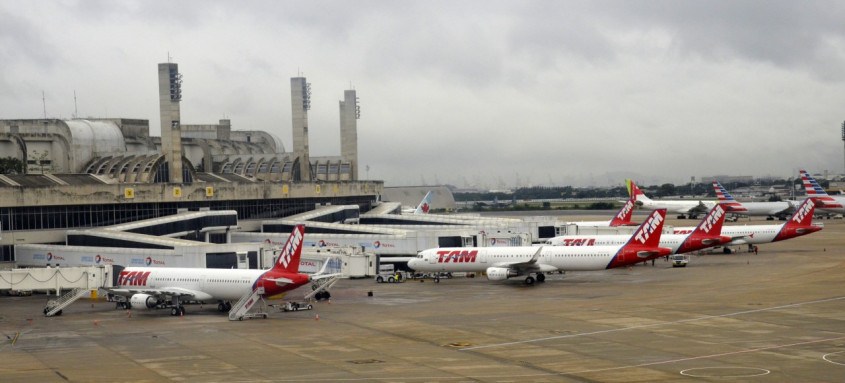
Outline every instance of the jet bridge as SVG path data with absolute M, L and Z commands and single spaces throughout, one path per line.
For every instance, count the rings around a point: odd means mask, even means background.
M 0 271 L 0 290 L 23 292 L 40 291 L 48 292 L 55 291 L 56 296 L 60 295 L 62 291 L 70 291 L 59 298 L 50 300 L 44 310 L 45 316 L 61 315 L 61 310 L 89 292 L 95 291 L 103 287 L 112 287 L 113 270 L 111 265 L 102 265 L 100 266 L 78 267 L 68 267 L 17 269 Z

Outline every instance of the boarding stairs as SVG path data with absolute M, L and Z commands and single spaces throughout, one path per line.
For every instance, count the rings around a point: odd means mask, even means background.
M 50 300 L 44 310 L 44 315 L 48 317 L 56 315 L 61 315 L 61 311 L 66 307 L 85 295 L 90 291 L 85 288 L 75 288 L 59 298 Z
M 341 276 L 340 274 L 327 278 L 315 280 L 311 287 L 312 287 L 312 291 L 304 296 L 304 300 L 309 300 L 322 291 L 326 291 L 333 286 L 336 282 L 340 280 Z
M 243 296 L 239 301 L 234 304 L 229 312 L 229 321 L 242 320 L 245 318 L 260 317 L 267 318 L 267 313 L 265 309 L 266 305 L 263 296 L 265 292 L 264 287 L 258 287 Z M 260 302 L 257 312 L 249 313 L 250 309 Z

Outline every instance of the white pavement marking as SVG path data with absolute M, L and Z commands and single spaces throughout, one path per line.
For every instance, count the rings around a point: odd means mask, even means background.
M 819 300 L 803 302 L 760 309 L 742 311 L 719 315 L 710 315 L 701 317 L 641 325 L 582 333 L 540 338 L 486 345 L 475 346 L 459 349 L 459 351 L 466 351 L 515 345 L 540 342 L 559 339 L 574 338 L 584 336 L 608 333 L 632 330 L 652 327 L 665 326 L 671 324 L 679 324 L 718 318 L 735 316 L 747 314 L 800 306 L 841 300 L 845 300 L 845 296 L 830 298 Z

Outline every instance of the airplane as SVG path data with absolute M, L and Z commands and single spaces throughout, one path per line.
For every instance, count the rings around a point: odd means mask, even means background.
M 591 227 L 607 227 L 630 226 L 636 226 L 638 224 L 631 221 L 636 201 L 632 195 L 617 213 L 611 220 L 603 221 L 590 221 L 566 222 L 563 224 L 568 225 L 573 224 L 578 226 Z
M 721 245 L 728 242 L 733 238 L 720 234 L 726 215 L 725 209 L 720 205 L 716 205 L 690 233 L 680 234 L 665 234 L 661 236 L 659 246 L 672 249 L 672 254 L 680 254 Z M 546 245 L 559 246 L 587 246 L 620 245 L 628 241 L 631 236 L 623 234 L 619 235 L 582 235 L 553 237 L 545 242 Z
M 776 217 L 781 220 L 784 220 L 795 211 L 795 204 L 789 201 L 769 202 L 745 202 L 741 203 L 735 200 L 732 196 L 718 181 L 714 180 L 713 187 L 720 204 L 727 207 L 726 211 L 737 215 L 756 216 L 765 216 L 768 220 L 772 220 Z
M 403 208 L 402 211 L 403 214 L 428 214 L 431 207 L 432 197 L 433 199 L 432 191 L 428 191 L 419 204 L 414 208 Z
M 282 297 L 284 293 L 306 284 L 338 275 L 324 273 L 329 262 L 325 262 L 322 272 L 312 275 L 299 273 L 299 269 L 305 225 L 296 225 L 271 269 L 267 270 L 243 269 L 166 268 L 158 267 L 128 267 L 119 272 L 116 288 L 107 289 L 111 294 L 126 297 L 126 302 L 118 302 L 118 307 L 125 308 L 145 309 L 170 308 L 173 316 L 184 315 L 185 311 L 182 301 L 218 301 L 218 311 L 227 312 L 232 309 L 231 303 L 252 294 L 251 299 L 245 301 L 242 312 L 246 312 L 261 298 L 273 299 Z
M 801 175 L 802 181 L 807 197 L 816 199 L 818 208 L 826 212 L 831 213 L 845 214 L 845 196 L 830 196 L 820 185 L 807 171 L 803 169 L 799 171 Z
M 637 205 L 647 209 L 665 209 L 669 212 L 678 214 L 677 218 L 682 219 L 687 218 L 694 219 L 710 210 L 717 204 L 713 201 L 677 200 L 651 200 L 638 188 L 633 180 L 626 180 L 630 196 L 635 197 Z
M 730 252 L 729 246 L 747 244 L 750 252 L 756 244 L 775 242 L 789 239 L 813 233 L 822 230 L 822 227 L 812 224 L 813 215 L 816 204 L 813 198 L 806 198 L 796 210 L 790 219 L 786 223 L 774 225 L 745 225 L 723 226 L 721 234 L 732 239 L 723 245 L 725 254 Z M 690 232 L 696 228 L 691 227 L 675 227 L 673 231 L 676 235 Z
M 545 272 L 565 271 L 601 270 L 632 265 L 641 262 L 669 255 L 672 249 L 659 246 L 666 210 L 656 210 L 641 224 L 627 242 L 621 245 L 580 247 L 553 246 L 487 247 L 467 247 L 435 248 L 422 251 L 407 263 L 413 270 L 427 272 L 486 272 L 488 280 L 498 281 L 525 275 L 525 284 L 532 285 L 536 281 L 541 283 L 545 281 Z

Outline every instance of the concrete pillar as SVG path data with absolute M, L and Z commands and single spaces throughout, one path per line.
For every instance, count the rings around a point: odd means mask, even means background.
M 355 90 L 344 90 L 344 100 L 339 102 L 340 106 L 340 125 L 341 155 L 345 161 L 350 162 L 352 167 L 351 180 L 358 180 L 358 163 L 357 140 L 357 119 L 360 118 L 360 111 Z
M 299 158 L 299 172 L 301 181 L 311 181 L 310 156 L 308 141 L 308 119 L 307 112 L 310 108 L 310 86 L 304 77 L 293 77 L 291 81 L 292 120 L 293 146 L 294 157 Z
M 182 154 L 180 112 L 181 90 L 181 75 L 178 71 L 178 65 L 174 63 L 159 63 L 158 68 L 160 109 L 161 125 L 162 151 L 169 166 L 169 183 L 183 183 L 182 170 Z

